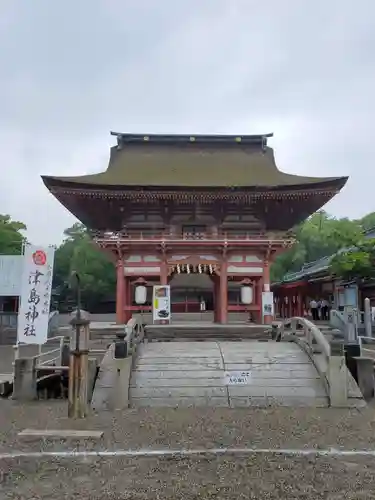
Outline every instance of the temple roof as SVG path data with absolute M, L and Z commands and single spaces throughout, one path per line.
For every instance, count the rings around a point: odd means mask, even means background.
M 112 189 L 117 190 L 126 188 L 149 187 L 172 188 L 236 188 L 262 190 L 313 188 L 340 190 L 346 183 L 348 177 L 311 177 L 287 174 L 277 169 L 273 149 L 267 146 L 267 138 L 273 134 L 237 136 L 207 135 L 144 135 L 113 133 L 117 138 L 117 146 L 112 147 L 107 171 L 101 173 L 70 177 L 42 176 L 44 183 L 50 189 L 61 187 L 70 188 Z

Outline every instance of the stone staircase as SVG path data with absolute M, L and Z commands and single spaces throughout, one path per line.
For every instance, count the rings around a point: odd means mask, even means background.
M 211 340 L 244 341 L 247 340 L 271 340 L 271 330 L 270 326 L 264 325 L 238 324 L 233 324 L 223 325 L 211 323 L 206 323 L 193 322 L 189 323 L 184 323 L 164 325 L 146 325 L 145 330 L 145 337 L 149 342 L 158 341 L 194 341 L 199 342 Z

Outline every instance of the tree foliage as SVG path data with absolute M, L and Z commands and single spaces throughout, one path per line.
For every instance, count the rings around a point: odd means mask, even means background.
M 342 248 L 350 247 L 362 238 L 363 234 L 363 228 L 360 221 L 354 221 L 347 218 L 338 219 L 329 215 L 324 211 L 319 211 L 295 228 L 296 243 L 291 249 L 278 257 L 275 262 L 271 270 L 273 281 L 281 280 L 283 276 L 289 272 L 298 271 L 306 263 L 314 261 L 324 257 L 332 255 Z
M 375 279 L 375 238 L 370 239 L 361 239 L 352 247 L 337 254 L 333 259 L 331 263 L 331 269 L 334 274 L 348 280 L 358 280 Z
M 361 219 L 356 222 L 359 223 L 365 232 L 366 231 L 375 228 L 375 212 L 372 212 L 368 214 Z
M 0 254 L 7 255 L 13 255 L 21 253 L 23 241 L 26 239 L 22 232 L 26 230 L 26 226 L 21 222 L 12 220 L 10 215 L 0 215 Z
M 86 228 L 81 223 L 77 223 L 65 230 L 64 235 L 65 237 L 63 242 L 56 251 L 55 260 L 54 287 L 57 293 L 59 303 L 74 302 L 74 291 L 71 286 L 71 278 L 73 271 L 79 272 L 81 283 L 82 301 L 84 306 L 89 310 L 93 308 L 99 303 L 103 301 L 114 300 L 116 277 L 114 264 L 107 255 L 98 248 L 93 242 Z

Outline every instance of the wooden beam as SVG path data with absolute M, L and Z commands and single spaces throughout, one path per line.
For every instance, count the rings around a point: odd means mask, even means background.
M 39 430 L 37 429 L 26 429 L 18 433 L 18 437 L 22 438 L 61 439 L 101 439 L 105 433 L 102 431 L 86 430 L 60 429 L 62 430 L 44 429 Z

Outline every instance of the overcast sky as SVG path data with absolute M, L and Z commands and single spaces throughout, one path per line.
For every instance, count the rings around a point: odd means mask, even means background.
M 47 0 L 1 0 L 0 7 L 0 180 L 0 213 L 8 213 L 27 224 L 29 238 L 35 243 L 59 243 L 64 229 L 76 221 L 49 193 L 42 183 L 39 175 L 78 175 L 106 170 L 110 145 L 114 143 L 108 131 L 151 133 L 221 133 L 244 134 L 275 132 L 271 142 L 279 168 L 290 173 L 319 176 L 350 176 L 348 186 L 325 208 L 337 216 L 358 217 L 375 210 L 374 126 L 375 118 L 375 0 L 101 0 L 66 0 L 62 2 Z

